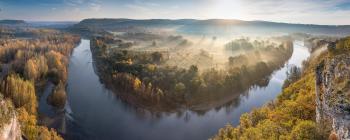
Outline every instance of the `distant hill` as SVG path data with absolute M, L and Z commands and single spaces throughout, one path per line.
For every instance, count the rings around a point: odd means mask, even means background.
M 53 21 L 29 21 L 28 24 L 32 27 L 39 28 L 43 28 L 60 29 L 67 28 L 74 25 L 75 24 L 79 23 L 78 22 L 68 21 L 61 21 L 57 22 Z
M 7 25 L 22 25 L 27 23 L 23 20 L 0 20 L 0 24 Z
M 219 34 L 223 33 L 234 34 L 253 34 L 255 33 L 260 34 L 283 33 L 307 33 L 316 34 L 335 35 L 344 36 L 350 34 L 350 26 L 348 25 L 337 26 L 331 25 L 322 25 L 302 24 L 298 24 L 280 23 L 264 21 L 248 21 L 238 20 L 216 19 L 203 20 L 187 19 L 169 20 L 171 19 L 149 19 L 145 20 L 123 19 L 85 19 L 70 28 L 71 30 L 76 31 L 92 32 L 97 31 L 115 31 L 129 29 L 129 30 L 143 28 L 158 28 L 177 27 L 177 31 L 184 33 L 195 34 Z
M 67 21 L 57 21 L 59 22 L 53 21 L 33 21 L 15 20 L 0 20 L 0 26 L 7 27 L 13 27 L 18 28 L 16 27 L 23 28 L 21 27 L 28 28 L 40 28 L 57 29 L 64 29 L 73 26 L 73 25 L 78 23 L 79 22 Z
M 0 30 L 3 29 L 8 28 L 12 29 L 16 29 L 23 28 L 21 29 L 28 28 L 29 24 L 23 20 L 15 20 L 8 19 L 4 20 L 0 20 Z M 2 32 L 1 34 L 3 34 Z

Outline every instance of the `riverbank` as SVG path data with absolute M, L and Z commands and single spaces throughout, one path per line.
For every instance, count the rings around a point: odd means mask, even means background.
M 172 113 L 166 113 L 152 114 L 145 110 L 136 108 L 124 102 L 104 85 L 100 80 L 94 69 L 94 67 L 89 40 L 82 40 L 80 45 L 74 49 L 69 65 L 69 73 L 67 89 L 68 101 L 71 108 L 71 113 L 69 113 L 72 119 L 66 122 L 68 139 L 110 139 L 110 138 L 131 140 L 144 139 L 168 139 L 172 140 L 185 139 L 192 139 L 197 140 L 208 139 L 217 133 L 218 129 L 222 127 L 229 122 L 235 125 L 239 123 L 239 117 L 244 113 L 250 111 L 254 108 L 262 106 L 267 102 L 277 97 L 281 90 L 282 85 L 285 78 L 288 65 L 292 65 L 301 66 L 302 62 L 309 56 L 308 49 L 300 43 L 294 43 L 294 51 L 292 56 L 284 67 L 272 74 L 267 86 L 262 88 L 258 87 L 252 87 L 236 100 L 232 100 L 231 103 L 225 105 L 220 108 L 215 108 L 198 113 L 190 110 L 185 110 Z
M 97 71 L 101 81 L 119 97 L 125 102 L 135 107 L 147 110 L 154 113 L 183 111 L 184 110 L 189 110 L 200 113 L 209 109 L 220 107 L 238 98 L 251 87 L 255 86 L 262 87 L 267 86 L 269 81 L 269 77 L 274 71 L 283 67 L 287 60 L 291 57 L 293 50 L 292 43 L 287 41 L 278 46 L 274 46 L 269 44 L 265 46 L 256 46 L 235 57 L 231 57 L 225 69 L 221 69 L 213 68 L 208 70 L 202 69 L 193 64 L 190 68 L 181 68 L 174 66 L 163 65 L 158 63 L 166 63 L 174 58 L 169 59 L 161 57 L 167 54 L 166 52 L 157 52 L 147 51 L 134 53 L 133 49 L 120 49 L 113 47 L 113 42 L 121 43 L 120 41 L 102 37 L 91 40 L 91 48 L 94 61 L 97 66 Z M 153 62 L 152 60 L 146 61 L 147 59 L 155 56 L 157 53 L 163 62 Z M 178 52 L 168 52 L 170 55 Z M 270 58 L 264 61 L 260 59 Z M 137 63 L 143 60 L 147 62 Z M 138 60 L 140 56 L 142 60 Z

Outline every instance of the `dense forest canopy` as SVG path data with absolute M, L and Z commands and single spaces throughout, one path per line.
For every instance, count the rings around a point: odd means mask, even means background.
M 110 88 L 125 93 L 120 95 L 124 100 L 139 107 L 147 108 L 153 111 L 159 111 L 163 110 L 170 111 L 181 108 L 204 109 L 211 102 L 217 102 L 223 99 L 231 93 L 238 93 L 246 90 L 253 85 L 264 86 L 269 76 L 275 70 L 281 67 L 290 57 L 293 50 L 291 41 L 283 42 L 279 44 L 266 41 L 251 41 L 248 39 L 239 39 L 226 44 L 226 50 L 222 47 L 218 51 L 223 51 L 218 56 L 226 56 L 226 60 L 219 61 L 210 53 L 204 49 L 207 47 L 214 47 L 203 44 L 197 46 L 192 44 L 184 44 L 182 40 L 188 40 L 181 37 L 175 37 L 171 36 L 158 39 L 159 45 L 153 45 L 142 48 L 138 45 L 132 45 L 126 48 L 122 46 L 126 41 L 119 36 L 115 37 L 111 36 L 106 36 L 102 37 L 97 37 L 91 40 L 91 47 L 97 66 L 98 71 L 101 78 Z M 240 44 L 242 48 L 233 49 L 234 43 Z M 187 59 L 187 64 L 178 63 L 183 59 Z M 171 44 L 175 40 L 175 45 L 164 45 L 166 41 Z M 215 63 L 223 63 L 221 68 Z M 137 44 L 145 44 L 143 40 Z M 240 97 L 238 95 L 234 98 Z
M 0 28 L 1 30 L 5 30 L 7 32 L 1 32 L 0 36 L 7 36 L 0 39 L 0 64 L 2 75 L 0 89 L 2 95 L 7 101 L 11 101 L 16 109 L 24 138 L 29 139 L 62 139 L 54 129 L 49 130 L 46 126 L 39 126 L 37 121 L 38 117 L 38 97 L 40 96 L 41 90 L 47 81 L 51 81 L 57 85 L 51 98 L 50 102 L 57 107 L 62 107 L 65 103 L 66 100 L 62 101 L 61 97 L 66 95 L 60 91 L 65 91 L 65 86 L 67 79 L 67 72 L 68 58 L 72 52 L 73 48 L 80 42 L 80 37 L 75 35 L 60 32 L 60 31 L 41 29 L 27 29 Z M 27 38 L 21 38 L 23 34 Z M 21 32 L 19 35 L 17 31 Z

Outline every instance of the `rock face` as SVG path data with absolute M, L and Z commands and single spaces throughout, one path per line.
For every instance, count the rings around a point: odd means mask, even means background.
M 316 119 L 318 123 L 323 123 L 325 119 L 330 119 L 332 122 L 333 131 L 334 131 L 339 139 L 346 140 L 350 140 L 350 57 L 344 54 L 345 55 L 338 55 L 331 59 L 327 59 L 320 63 L 316 70 Z
M 21 140 L 21 132 L 20 125 L 17 119 L 14 109 L 8 103 L 1 99 L 3 98 L 0 95 L 0 119 L 2 120 L 0 126 L 0 140 Z
M 1 127 L 0 136 L 0 140 L 21 140 L 21 132 L 19 123 L 16 117 L 13 117 L 10 122 L 10 123 L 6 125 L 2 128 Z

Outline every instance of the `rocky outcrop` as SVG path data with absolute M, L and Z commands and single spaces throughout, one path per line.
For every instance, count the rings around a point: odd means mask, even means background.
M 350 57 L 345 54 L 341 55 L 335 56 L 333 58 L 329 58 L 320 63 L 316 70 L 316 119 L 318 123 L 323 123 L 327 119 L 332 121 L 332 127 L 338 138 L 344 140 L 350 140 Z
M 21 132 L 19 123 L 16 117 L 13 117 L 10 122 L 9 124 L 4 125 L 4 127 L 0 129 L 0 140 L 21 140 Z
M 0 99 L 0 120 L 1 118 L 0 125 L 0 140 L 21 140 L 21 132 L 20 125 L 18 121 L 13 107 L 7 102 L 1 99 L 1 96 Z

